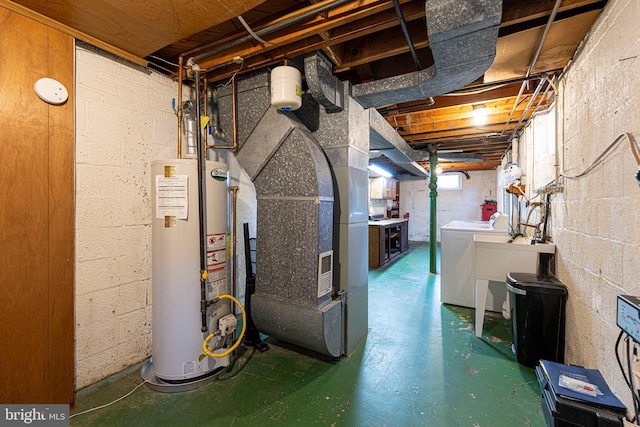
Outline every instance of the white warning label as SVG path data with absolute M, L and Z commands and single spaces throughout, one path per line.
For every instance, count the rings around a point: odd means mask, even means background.
M 226 264 L 227 255 L 226 252 L 226 248 L 224 249 L 208 251 L 207 254 L 207 265 L 208 269 L 213 268 L 218 265 L 224 263 Z
M 226 267 L 226 262 L 224 263 L 217 264 L 208 268 L 207 291 L 207 295 L 208 299 L 212 299 L 220 296 L 220 295 L 228 293 L 228 270 Z
M 220 233 L 216 234 L 207 234 L 207 250 L 210 251 L 224 249 L 226 249 L 226 233 Z
M 187 375 L 192 374 L 198 372 L 198 363 L 195 361 L 186 361 L 188 362 L 184 362 L 182 367 L 183 375 Z

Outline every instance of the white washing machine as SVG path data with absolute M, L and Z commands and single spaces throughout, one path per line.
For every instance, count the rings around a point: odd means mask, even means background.
M 508 219 L 506 215 L 497 212 L 492 215 L 490 221 L 453 221 L 441 227 L 441 302 L 471 308 L 475 308 L 475 253 L 474 234 L 508 234 Z M 506 299 L 506 287 L 504 283 L 490 282 L 487 300 L 486 310 L 501 312 L 502 306 Z

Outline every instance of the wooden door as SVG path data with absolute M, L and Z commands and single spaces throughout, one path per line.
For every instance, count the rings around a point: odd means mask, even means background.
M 72 403 L 74 388 L 74 323 L 73 312 L 74 222 L 73 39 L 34 21 L 0 7 L 0 403 Z M 69 100 L 62 106 L 52 106 L 39 99 L 34 90 L 35 81 L 44 77 L 50 77 L 63 83 L 69 92 Z

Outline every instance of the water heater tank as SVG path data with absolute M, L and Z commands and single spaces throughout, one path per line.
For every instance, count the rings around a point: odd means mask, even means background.
M 299 109 L 302 104 L 301 73 L 297 68 L 289 66 L 278 66 L 271 71 L 271 105 L 284 112 L 293 111 Z
M 200 271 L 200 255 L 197 159 L 173 159 L 153 161 L 151 169 L 153 190 L 152 247 L 153 278 L 152 289 L 152 368 L 156 377 L 166 382 L 177 383 L 193 381 L 214 373 L 230 364 L 229 356 L 215 359 L 203 355 L 202 344 L 207 335 L 218 328 L 218 320 L 231 312 L 228 300 L 222 300 L 209 307 L 206 317 L 210 331 L 202 332 Z M 228 167 L 222 163 L 206 161 L 207 241 L 207 300 L 230 292 L 227 243 L 228 229 Z

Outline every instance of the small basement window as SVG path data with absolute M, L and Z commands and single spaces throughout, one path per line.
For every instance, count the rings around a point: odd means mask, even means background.
M 460 190 L 462 189 L 461 173 L 449 173 L 447 174 L 442 174 L 437 177 L 437 186 L 438 190 Z

